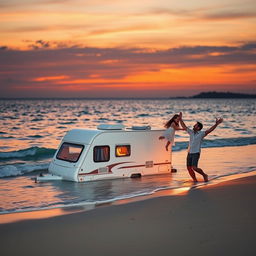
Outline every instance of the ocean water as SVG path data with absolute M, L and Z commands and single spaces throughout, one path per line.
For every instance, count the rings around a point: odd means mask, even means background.
M 34 183 L 32 179 L 41 172 L 46 173 L 50 162 L 62 138 L 68 130 L 81 127 L 94 128 L 101 123 L 121 123 L 128 127 L 136 125 L 149 125 L 153 128 L 163 128 L 163 124 L 176 113 L 183 112 L 184 120 L 188 127 L 192 127 L 196 121 L 200 121 L 204 124 L 204 128 L 208 128 L 214 124 L 216 117 L 224 117 L 224 122 L 204 140 L 203 147 L 206 155 L 213 156 L 202 160 L 202 167 L 206 169 L 212 180 L 216 180 L 241 173 L 250 173 L 256 170 L 255 152 L 256 138 L 256 102 L 252 99 L 235 99 L 201 100 L 197 99 L 143 100 L 107 100 L 97 99 L 93 100 L 79 99 L 58 100 L 48 99 L 44 100 L 0 100 L 0 213 L 20 212 L 61 207 L 84 205 L 92 205 L 145 195 L 150 195 L 162 190 L 183 188 L 193 186 L 189 182 L 190 178 L 186 170 L 185 163 L 186 150 L 188 143 L 188 135 L 184 132 L 177 132 L 175 139 L 176 143 L 173 149 L 173 166 L 179 170 L 173 174 L 143 177 L 139 179 L 123 179 L 99 181 L 86 183 L 79 183 L 60 181 L 41 183 Z

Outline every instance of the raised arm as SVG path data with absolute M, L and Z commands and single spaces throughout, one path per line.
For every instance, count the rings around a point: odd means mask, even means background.
M 180 123 L 183 129 L 186 130 L 187 130 L 187 127 L 183 121 L 182 117 L 182 113 L 181 111 L 179 115 L 180 117 Z
M 205 131 L 205 136 L 206 136 L 214 130 L 219 124 L 223 122 L 223 118 L 216 118 L 216 123 L 210 128 Z
M 172 128 L 177 131 L 180 130 L 184 130 L 184 128 L 180 127 L 179 124 L 177 125 L 173 122 L 171 125 Z M 180 121 L 180 120 L 179 119 L 179 121 Z

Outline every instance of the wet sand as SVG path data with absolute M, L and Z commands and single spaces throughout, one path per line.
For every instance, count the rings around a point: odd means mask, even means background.
M 86 255 L 90 256 L 97 255 L 148 255 L 211 255 L 256 255 L 255 233 L 256 229 L 256 176 L 252 176 L 196 189 L 192 189 L 185 194 L 173 196 L 163 196 L 125 204 L 102 207 L 89 211 L 42 219 L 28 220 L 0 225 L 1 255 Z

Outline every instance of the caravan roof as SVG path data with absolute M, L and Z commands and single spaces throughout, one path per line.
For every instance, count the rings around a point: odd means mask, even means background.
M 91 144 L 93 139 L 99 134 L 106 133 L 106 132 L 110 133 L 121 132 L 127 132 L 138 131 L 136 132 L 150 131 L 152 127 L 148 126 L 134 126 L 130 128 L 126 128 L 122 125 L 107 125 L 103 124 L 98 126 L 97 129 L 73 129 L 67 132 L 67 133 L 64 138 L 65 141 L 74 142 L 78 142 L 84 144 Z
M 84 144 L 91 144 L 92 141 L 95 136 L 103 132 L 103 131 L 98 130 L 80 129 L 75 129 L 68 131 L 64 138 L 64 140 L 72 142 L 78 142 Z

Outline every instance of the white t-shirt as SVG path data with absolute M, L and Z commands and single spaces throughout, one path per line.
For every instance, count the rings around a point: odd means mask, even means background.
M 175 129 L 172 127 L 168 127 L 170 128 L 166 129 L 163 135 L 166 139 L 166 140 L 171 141 L 169 142 L 173 145 L 175 145 L 174 139 L 175 135 Z
M 190 153 L 200 153 L 201 149 L 201 144 L 203 139 L 205 135 L 205 131 L 203 131 L 193 132 L 195 131 L 188 128 L 187 127 L 187 132 L 190 136 L 189 146 L 188 151 Z

